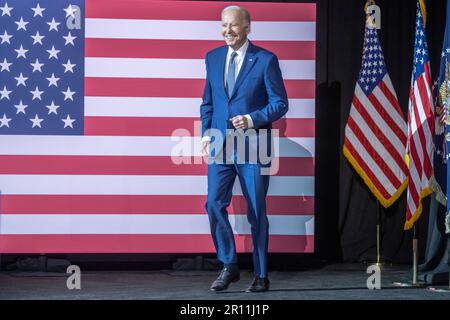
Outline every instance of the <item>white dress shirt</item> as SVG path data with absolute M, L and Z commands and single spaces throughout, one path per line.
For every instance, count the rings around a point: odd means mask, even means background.
M 226 58 L 225 70 L 224 77 L 224 83 L 226 84 L 227 77 L 229 64 L 230 59 L 233 52 L 236 52 L 237 56 L 235 58 L 235 62 L 236 66 L 235 71 L 235 80 L 237 79 L 238 75 L 243 63 L 246 53 L 247 49 L 249 45 L 249 41 L 247 40 L 239 49 L 235 51 L 230 47 L 228 47 L 228 50 Z

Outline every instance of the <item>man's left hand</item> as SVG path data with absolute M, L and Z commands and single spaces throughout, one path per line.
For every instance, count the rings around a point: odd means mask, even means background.
M 242 115 L 238 115 L 230 119 L 233 125 L 236 129 L 248 129 L 248 121 L 246 117 Z

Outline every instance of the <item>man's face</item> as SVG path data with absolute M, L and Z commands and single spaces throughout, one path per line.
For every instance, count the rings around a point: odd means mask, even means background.
M 231 46 L 235 50 L 239 49 L 245 42 L 250 31 L 250 26 L 244 18 L 240 11 L 236 10 L 229 11 L 225 11 L 222 16 L 222 34 L 227 45 Z

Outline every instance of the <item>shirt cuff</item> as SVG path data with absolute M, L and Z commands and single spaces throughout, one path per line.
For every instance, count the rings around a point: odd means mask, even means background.
M 209 136 L 203 136 L 201 140 L 202 143 L 208 141 L 208 142 L 211 141 L 211 137 Z
M 249 130 L 251 128 L 253 128 L 253 121 L 250 115 L 248 114 L 247 114 L 243 116 L 247 118 L 248 126 Z

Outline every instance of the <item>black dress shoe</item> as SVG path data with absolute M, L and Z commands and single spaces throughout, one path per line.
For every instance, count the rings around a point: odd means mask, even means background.
M 263 278 L 256 276 L 253 280 L 252 284 L 250 286 L 246 291 L 247 292 L 261 292 L 268 291 L 270 286 L 270 282 L 268 278 L 267 277 Z
M 240 274 L 239 270 L 237 266 L 235 267 L 231 266 L 233 267 L 224 267 L 218 277 L 213 283 L 210 289 L 212 291 L 221 291 L 226 290 L 231 282 L 237 282 L 240 278 Z

